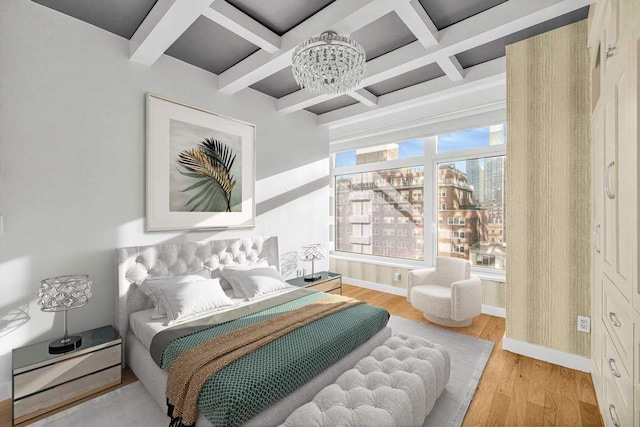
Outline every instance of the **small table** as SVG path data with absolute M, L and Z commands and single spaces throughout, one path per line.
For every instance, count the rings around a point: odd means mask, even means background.
M 82 336 L 82 346 L 72 351 L 60 354 L 49 354 L 49 341 L 34 344 L 12 350 L 13 398 L 13 424 L 18 424 L 121 383 L 122 363 L 122 339 L 111 325 L 75 334 Z
M 336 294 L 342 294 L 342 276 L 341 274 L 324 271 L 317 273 L 320 277 L 318 280 L 311 282 L 303 280 L 305 276 L 287 280 L 287 283 L 295 286 L 309 288 L 321 292 Z

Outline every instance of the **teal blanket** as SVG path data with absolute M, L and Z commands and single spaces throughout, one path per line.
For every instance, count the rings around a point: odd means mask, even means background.
M 202 390 L 198 402 L 199 408 L 206 418 L 216 426 L 238 426 L 297 389 L 369 339 L 386 326 L 390 314 L 386 310 L 364 304 L 360 304 L 320 319 L 296 330 L 260 348 L 227 366 L 209 378 Z M 183 352 L 208 340 L 238 328 L 244 327 L 301 307 L 325 297 L 324 293 L 315 293 L 221 324 L 215 325 L 173 340 L 163 348 L 160 366 L 167 372 L 172 364 Z

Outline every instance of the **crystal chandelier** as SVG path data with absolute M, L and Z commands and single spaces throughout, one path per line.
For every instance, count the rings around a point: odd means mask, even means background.
M 300 86 L 315 94 L 338 95 L 353 90 L 361 81 L 365 68 L 365 52 L 361 45 L 348 37 L 341 36 L 332 31 L 326 31 L 299 44 L 293 52 L 292 61 L 292 67 L 294 78 Z

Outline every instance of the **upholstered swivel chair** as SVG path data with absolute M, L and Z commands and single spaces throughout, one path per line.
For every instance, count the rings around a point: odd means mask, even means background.
M 434 323 L 450 327 L 463 327 L 471 324 L 473 318 L 481 314 L 482 284 L 478 277 L 470 273 L 470 265 L 466 260 L 448 257 L 437 257 L 435 269 L 421 269 L 410 271 L 408 275 L 408 301 L 416 308 L 422 311 L 426 319 Z

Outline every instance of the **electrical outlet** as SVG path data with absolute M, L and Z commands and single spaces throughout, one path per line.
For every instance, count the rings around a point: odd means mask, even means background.
M 301 277 L 303 274 L 303 270 L 299 269 L 295 272 L 297 273 L 297 277 Z
M 577 323 L 577 330 L 583 332 L 590 333 L 590 317 L 582 316 L 578 316 Z
M 393 276 L 393 280 L 396 281 L 396 282 L 401 280 L 401 273 L 397 272 L 395 272 Z

